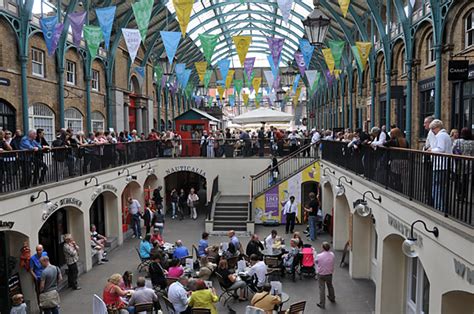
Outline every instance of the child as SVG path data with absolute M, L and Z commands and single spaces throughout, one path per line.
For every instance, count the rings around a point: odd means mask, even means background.
M 12 297 L 12 308 L 10 312 L 10 314 L 26 314 L 27 307 L 25 303 L 23 303 L 23 295 L 21 294 L 17 294 Z

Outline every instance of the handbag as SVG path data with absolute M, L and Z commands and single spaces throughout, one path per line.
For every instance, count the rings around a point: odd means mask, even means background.
M 60 298 L 59 294 L 57 290 L 50 290 L 52 291 L 45 292 L 40 294 L 39 298 L 40 308 L 45 309 L 50 309 L 59 306 L 60 302 Z

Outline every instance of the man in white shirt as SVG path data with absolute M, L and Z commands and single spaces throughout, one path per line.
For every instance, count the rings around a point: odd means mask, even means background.
M 296 215 L 298 209 L 297 205 L 295 201 L 295 197 L 291 196 L 289 200 L 290 201 L 287 201 L 283 208 L 283 215 L 286 215 L 286 225 L 285 230 L 287 235 L 290 231 L 292 233 L 294 232 L 294 228 Z
M 265 239 L 265 246 L 267 249 L 271 249 L 277 240 L 277 232 L 276 230 L 272 230 L 270 234 Z
M 128 199 L 128 211 L 132 217 L 132 228 L 134 233 L 132 237 L 134 238 L 137 237 L 141 239 L 141 233 L 140 216 L 140 212 L 141 206 L 138 200 L 134 199 L 130 196 Z
M 425 144 L 423 148 L 423 150 L 427 150 L 431 148 L 432 147 L 436 146 L 436 137 L 432 130 L 430 129 L 430 125 L 433 120 L 434 120 L 434 116 L 429 116 L 424 119 L 424 126 L 425 130 L 428 130 L 428 132 Z
M 266 276 L 267 272 L 267 267 L 264 261 L 259 260 L 259 258 L 256 254 L 252 254 L 250 257 L 250 264 L 252 265 L 248 273 L 249 276 L 254 276 L 254 274 L 257 278 L 257 281 L 256 286 L 259 290 L 262 288 L 265 283 Z
M 319 144 L 321 140 L 321 136 L 319 132 L 315 129 L 313 127 L 312 131 L 312 135 L 311 139 L 312 149 L 313 156 L 317 156 L 318 152 Z
M 169 286 L 168 291 L 168 298 L 173 305 L 176 312 L 177 313 L 187 314 L 191 314 L 191 309 L 188 305 L 189 302 L 188 293 L 185 288 L 188 284 L 188 277 L 181 277 L 175 282 Z
M 384 145 L 386 141 L 386 133 L 381 131 L 381 129 L 377 127 L 373 127 L 371 130 L 371 134 L 373 138 L 373 140 L 374 141 L 370 142 L 370 146 L 375 149 L 376 149 L 376 147 L 384 146 Z

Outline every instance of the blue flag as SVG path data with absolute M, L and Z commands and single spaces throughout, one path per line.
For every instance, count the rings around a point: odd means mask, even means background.
M 176 76 L 179 82 L 181 81 L 185 72 L 185 70 L 186 64 L 182 63 L 177 63 L 175 67 Z
M 105 43 L 105 47 L 107 51 L 109 48 L 110 38 L 116 10 L 116 6 L 111 6 L 109 7 L 96 9 L 96 12 L 97 18 L 99 22 L 101 30 L 102 30 Z
M 293 93 L 297 93 L 296 92 L 299 82 L 300 78 L 301 78 L 300 74 L 297 74 L 295 77 L 294 83 L 293 86 Z
M 268 55 L 267 58 L 268 61 L 274 78 L 276 78 L 278 76 L 278 72 L 279 68 L 274 65 L 273 59 L 271 55 Z M 279 63 L 281 62 L 281 54 L 280 56 Z
M 181 32 L 175 32 L 161 31 L 160 33 L 167 55 L 170 64 L 172 64 L 176 53 L 178 48 L 181 37 Z
M 232 107 L 236 106 L 235 105 L 235 97 L 233 94 L 228 96 L 229 100 L 229 105 Z
M 304 62 L 305 60 L 306 69 L 309 69 L 310 64 L 315 47 L 310 44 L 308 40 L 304 39 L 299 39 L 299 48 L 302 54 L 303 54 Z
M 45 41 L 49 55 L 51 55 L 54 53 L 53 46 L 54 46 L 53 41 L 55 33 L 56 27 L 56 26 L 58 19 L 56 15 L 54 16 L 46 17 L 42 17 L 40 20 L 41 29 L 43 33 Z
M 178 77 L 178 79 L 180 86 L 181 89 L 185 89 L 187 86 L 192 70 L 190 69 L 185 69 L 183 73 L 179 79 Z
M 218 66 L 220 70 L 222 81 L 225 83 L 230 66 L 230 60 L 228 59 L 223 59 L 219 61 L 218 62 Z

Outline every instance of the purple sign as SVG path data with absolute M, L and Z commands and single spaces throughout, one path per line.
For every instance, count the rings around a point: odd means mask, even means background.
M 273 61 L 275 67 L 278 68 L 279 64 L 280 57 L 284 43 L 284 38 L 267 38 L 267 40 Z
M 303 54 L 300 52 L 296 52 L 294 56 L 296 63 L 300 71 L 301 75 L 301 77 L 304 77 L 305 72 L 306 68 Z
M 250 57 L 252 58 L 246 58 L 244 62 L 244 69 L 248 79 L 249 81 L 251 78 L 252 73 L 254 66 L 254 65 L 256 58 L 254 57 Z
M 279 216 L 279 192 L 278 185 L 277 185 L 265 193 L 265 216 L 270 217 L 268 216 L 277 217 Z

